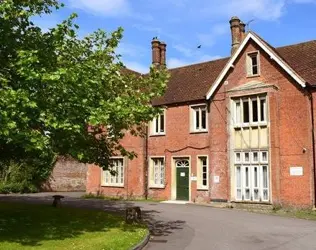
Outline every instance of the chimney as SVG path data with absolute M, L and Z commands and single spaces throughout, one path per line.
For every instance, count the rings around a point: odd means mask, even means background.
M 166 67 L 166 50 L 167 44 L 164 42 L 160 42 L 160 47 L 159 45 L 160 51 L 160 64 L 161 66 Z
M 151 41 L 152 47 L 152 63 L 155 67 L 159 67 L 161 63 L 161 59 L 160 44 L 161 44 L 159 40 L 157 38 L 153 38 L 152 43 Z
M 246 24 L 245 23 L 241 21 L 240 24 L 240 35 L 241 39 L 240 42 L 241 44 L 244 39 L 246 35 L 245 30 Z
M 237 50 L 241 42 L 241 22 L 239 18 L 235 16 L 231 18 L 230 23 L 231 32 L 232 38 L 232 42 L 231 55 L 233 55 L 236 50 Z

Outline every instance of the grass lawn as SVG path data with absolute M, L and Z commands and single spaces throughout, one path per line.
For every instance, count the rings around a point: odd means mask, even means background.
M 78 209 L 63 207 L 57 209 L 47 205 L 40 205 L 0 202 L 0 249 L 10 250 L 29 249 L 92 249 L 96 250 L 101 249 L 109 250 L 124 249 L 128 249 L 140 242 L 148 232 L 147 228 L 142 225 L 128 225 L 124 223 L 124 218 L 117 215 L 110 214 L 103 211 Z

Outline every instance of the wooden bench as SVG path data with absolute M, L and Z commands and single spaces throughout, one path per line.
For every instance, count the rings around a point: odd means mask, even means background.
M 61 199 L 62 199 L 65 197 L 61 195 L 55 195 L 51 197 L 55 198 L 54 199 L 52 206 L 55 207 L 60 207 L 61 205 Z

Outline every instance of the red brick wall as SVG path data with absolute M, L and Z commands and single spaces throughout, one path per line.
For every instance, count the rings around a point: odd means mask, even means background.
M 271 194 L 273 204 L 279 204 L 285 206 L 310 207 L 314 204 L 313 183 L 313 169 L 311 107 L 309 95 L 292 79 L 264 52 L 260 50 L 260 63 L 261 73 L 259 77 L 246 78 L 246 53 L 259 49 L 256 45 L 251 43 L 244 50 L 242 54 L 237 60 L 234 67 L 223 81 L 219 89 L 212 98 L 208 115 L 208 120 L 209 129 L 207 133 L 194 134 L 190 133 L 190 108 L 188 104 L 169 107 L 166 112 L 166 136 L 150 136 L 148 140 L 148 157 L 161 156 L 165 157 L 166 179 L 165 188 L 149 188 L 148 193 L 149 197 L 163 199 L 171 199 L 171 167 L 173 157 L 189 156 L 191 161 L 191 175 L 196 176 L 197 155 L 209 155 L 209 175 L 210 187 L 208 191 L 197 191 L 196 181 L 190 181 L 191 187 L 191 201 L 202 202 L 212 200 L 231 200 L 230 173 L 230 141 L 229 123 L 230 107 L 229 103 L 231 95 L 247 95 L 263 93 L 267 93 L 269 116 L 269 129 L 270 151 L 269 155 Z M 95 193 L 100 192 L 110 196 L 142 196 L 144 192 L 144 168 L 149 166 L 144 166 L 144 140 L 127 135 L 123 140 L 123 144 L 127 149 L 136 151 L 140 157 L 128 163 L 124 188 L 109 188 L 100 186 L 101 172 L 98 167 L 90 166 L 88 171 L 87 192 Z M 274 85 L 274 87 L 251 90 L 231 94 L 226 91 L 254 80 Z M 303 176 L 290 176 L 290 166 L 302 166 L 304 170 Z M 213 183 L 213 176 L 220 176 L 220 183 Z M 313 104 L 316 113 L 316 95 Z
M 135 137 L 128 133 L 127 133 L 121 142 L 124 147 L 130 151 L 134 151 L 138 157 L 132 160 L 125 159 L 124 187 L 107 187 L 101 185 L 101 167 L 89 165 L 88 169 L 87 180 L 87 193 L 99 194 L 103 194 L 105 196 L 113 196 L 124 197 L 124 198 L 132 196 L 135 197 L 142 197 L 144 194 L 144 157 L 145 143 L 144 139 L 139 137 Z
M 148 151 L 149 157 L 160 156 L 165 156 L 166 182 L 165 188 L 161 189 L 153 188 L 149 188 L 149 197 L 167 199 L 171 199 L 171 166 L 173 157 L 190 157 L 191 163 L 191 175 L 196 176 L 197 172 L 196 166 L 197 156 L 200 155 L 209 155 L 209 148 L 210 142 L 208 133 L 190 133 L 190 107 L 186 105 L 170 107 L 166 110 L 166 136 L 150 136 L 148 142 Z M 197 191 L 196 181 L 191 181 L 191 200 L 205 201 L 209 200 L 209 191 Z
M 59 157 L 54 168 L 51 176 L 48 182 L 43 185 L 43 191 L 57 191 L 61 192 L 66 191 L 86 191 L 86 187 L 87 165 L 78 162 L 70 158 Z
M 261 73 L 260 77 L 246 78 L 246 53 L 260 49 L 256 45 L 251 43 L 247 46 L 242 54 L 236 62 L 234 68 L 226 78 L 228 85 L 222 85 L 214 97 L 223 111 L 225 107 L 229 107 L 229 96 L 224 93 L 228 90 L 254 80 L 277 86 L 279 90 L 271 89 L 260 89 L 236 94 L 243 95 L 255 94 L 263 92 L 268 92 L 268 98 L 270 118 L 270 155 L 272 194 L 273 203 L 287 206 L 291 205 L 296 206 L 313 206 L 313 169 L 312 146 L 311 108 L 308 94 L 295 82 L 266 54 L 260 50 L 260 57 Z M 302 166 L 304 170 L 304 176 L 290 176 L 290 166 Z M 224 148 L 227 143 L 227 139 L 223 129 L 218 128 L 221 132 L 221 139 L 216 147 Z M 227 111 L 222 113 L 223 118 L 228 116 Z M 223 172 L 227 171 L 228 167 L 223 165 Z M 302 152 L 304 147 L 307 152 Z M 215 122 L 213 118 L 211 122 Z M 225 101 L 219 100 L 225 99 Z

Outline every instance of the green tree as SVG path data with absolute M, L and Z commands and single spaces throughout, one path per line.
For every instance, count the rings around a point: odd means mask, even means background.
M 119 143 L 126 131 L 130 131 L 135 135 L 141 135 L 143 126 L 161 111 L 151 106 L 150 101 L 154 98 L 158 98 L 163 94 L 168 78 L 168 73 L 164 69 L 158 70 L 152 67 L 149 74 L 145 76 L 127 71 L 115 51 L 122 37 L 123 28 L 119 28 L 111 33 L 99 30 L 81 39 L 77 35 L 79 27 L 75 24 L 76 14 L 72 14 L 69 18 L 48 31 L 44 32 L 31 21 L 33 16 L 51 13 L 62 6 L 57 0 L 1 0 L 0 5 L 0 162 L 18 161 L 25 159 L 42 159 L 50 161 L 55 155 L 69 155 L 82 162 L 89 163 L 94 163 L 104 168 L 108 166 L 110 156 L 118 152 L 133 158 L 134 153 L 128 151 Z

